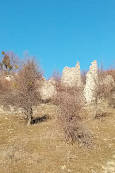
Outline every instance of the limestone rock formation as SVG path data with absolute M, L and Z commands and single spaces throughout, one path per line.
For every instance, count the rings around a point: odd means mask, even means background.
M 96 81 L 98 81 L 98 68 L 97 61 L 96 60 L 92 62 L 89 70 L 86 75 L 86 84 L 84 90 L 84 95 L 86 99 L 86 102 L 89 104 L 94 101 L 95 101 L 95 95 L 96 85 Z
M 76 66 L 71 68 L 69 67 L 65 67 L 62 74 L 61 82 L 64 86 L 71 87 L 78 86 L 78 87 L 82 85 L 81 78 L 80 69 L 80 65 L 78 61 L 76 65 Z

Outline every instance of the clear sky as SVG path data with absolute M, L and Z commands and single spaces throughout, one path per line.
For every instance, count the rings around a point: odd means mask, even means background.
M 54 70 L 58 70 L 61 72 L 65 66 L 75 66 L 76 62 L 79 61 L 81 65 L 81 69 L 87 69 L 91 61 L 97 59 L 98 61 L 103 63 L 105 68 L 109 68 L 109 67 L 114 65 L 115 61 L 115 0 L 0 0 L 0 50 L 11 51 L 15 52 L 18 56 L 22 57 L 25 51 L 28 51 L 29 54 L 36 56 L 36 60 L 39 61 L 47 77 L 51 75 Z

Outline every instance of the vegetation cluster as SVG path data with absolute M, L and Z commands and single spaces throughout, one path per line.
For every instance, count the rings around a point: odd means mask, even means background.
M 43 74 L 41 69 L 39 65 L 37 65 L 33 59 L 30 59 L 25 62 L 21 62 L 13 53 L 9 53 L 2 52 L 2 60 L 0 64 L 0 104 L 4 106 L 5 105 L 9 105 L 17 109 L 22 108 L 27 120 L 27 124 L 30 125 L 34 122 L 33 111 L 33 107 L 37 107 L 43 102 L 41 98 L 39 89 L 43 80 Z M 74 143 L 77 141 L 85 145 L 90 146 L 92 139 L 92 134 L 88 128 L 83 125 L 82 120 L 85 116 L 87 114 L 86 109 L 86 101 L 83 93 L 84 87 L 66 87 L 61 84 L 61 77 L 56 72 L 53 76 L 57 93 L 50 101 L 48 104 L 55 104 L 58 108 L 57 124 L 60 126 L 65 135 L 66 142 Z M 95 101 L 96 107 L 99 100 L 105 100 L 110 98 L 111 94 L 115 87 L 112 82 L 105 82 L 105 77 L 108 75 L 113 77 L 115 83 L 115 68 L 110 70 L 99 70 L 98 75 L 98 81 L 95 81 L 96 85 L 95 93 L 96 103 Z M 82 73 L 83 84 L 85 84 L 86 74 Z M 8 75 L 10 78 L 9 80 L 5 80 Z M 94 117 L 97 118 L 97 111 Z

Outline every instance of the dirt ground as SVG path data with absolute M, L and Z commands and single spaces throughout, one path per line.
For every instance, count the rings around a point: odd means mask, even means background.
M 115 173 L 115 109 L 111 108 L 107 108 L 107 116 L 98 119 L 94 119 L 93 115 L 93 111 L 89 111 L 87 118 L 84 118 L 83 122 L 92 132 L 94 137 L 93 140 L 93 146 L 90 148 L 78 145 L 77 143 L 73 145 L 67 144 L 65 143 L 63 134 L 57 123 L 56 119 L 54 118 L 56 115 L 56 108 L 52 105 L 43 105 L 39 107 L 37 116 L 46 115 L 50 115 L 53 119 L 48 119 L 36 124 L 27 127 L 25 120 L 20 116 L 12 115 L 5 114 L 7 115 L 0 115 L 0 173 Z

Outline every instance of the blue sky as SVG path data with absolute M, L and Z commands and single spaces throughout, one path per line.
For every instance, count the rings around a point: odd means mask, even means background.
M 45 76 L 49 77 L 54 70 L 62 71 L 65 66 L 75 66 L 76 62 L 79 61 L 82 69 L 87 70 L 91 61 L 97 59 L 98 61 L 103 63 L 105 68 L 108 68 L 114 66 L 115 60 L 115 0 L 0 0 L 0 50 L 11 51 L 15 52 L 18 56 L 23 57 L 24 52 L 28 52 L 30 55 L 36 56 L 36 60 L 40 63 L 45 73 Z

